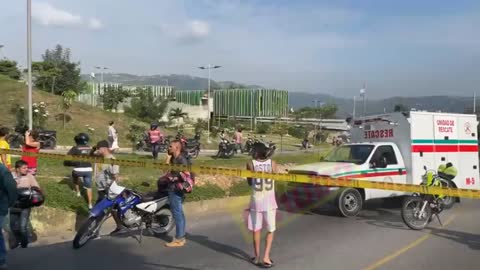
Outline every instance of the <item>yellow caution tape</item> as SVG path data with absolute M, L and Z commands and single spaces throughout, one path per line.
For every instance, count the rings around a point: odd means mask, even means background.
M 334 187 L 345 187 L 390 190 L 436 195 L 443 195 L 455 197 L 460 197 L 476 199 L 480 199 L 480 190 L 440 187 L 406 184 L 391 183 L 354 179 L 341 177 L 333 178 L 322 176 L 295 174 L 272 173 L 256 172 L 242 169 L 215 167 L 209 167 L 193 165 L 170 165 L 144 161 L 117 159 L 105 159 L 101 157 L 87 156 L 74 156 L 61 154 L 24 152 L 17 150 L 12 150 L 0 149 L 0 154 L 7 154 L 27 156 L 60 160 L 64 161 L 68 160 L 73 161 L 83 161 L 87 162 L 117 165 L 127 167 L 149 168 L 167 171 L 167 170 L 188 171 L 198 174 L 233 176 L 245 178 L 258 178 L 271 179 L 279 181 L 310 184 Z

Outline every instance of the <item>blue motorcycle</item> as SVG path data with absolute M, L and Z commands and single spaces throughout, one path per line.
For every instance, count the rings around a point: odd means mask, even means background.
M 142 195 L 135 191 L 118 185 L 115 181 L 110 186 L 106 197 L 95 205 L 90 212 L 89 218 L 82 224 L 73 241 L 73 248 L 78 249 L 88 243 L 88 241 L 99 235 L 99 232 L 103 224 L 110 216 L 114 214 L 118 215 L 118 220 L 128 229 L 139 229 L 141 237 L 145 228 L 154 235 L 168 234 L 174 227 L 175 223 L 169 206 L 168 195 L 164 193 L 156 193 L 153 195 Z M 148 186 L 148 183 L 142 184 Z

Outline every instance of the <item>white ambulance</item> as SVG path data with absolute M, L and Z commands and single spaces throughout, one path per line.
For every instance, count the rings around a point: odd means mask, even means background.
M 477 127 L 478 123 L 475 115 L 412 111 L 405 113 L 395 113 L 371 116 L 355 120 L 351 124 L 351 143 L 336 148 L 319 162 L 294 167 L 290 169 L 288 173 L 326 176 L 335 178 L 342 177 L 364 180 L 408 184 L 420 184 L 426 168 L 436 170 L 441 165 L 454 166 L 458 172 L 453 181 L 454 187 L 472 189 L 480 189 Z M 316 185 L 289 183 L 290 187 L 286 193 L 287 197 L 301 200 L 316 197 L 315 194 L 332 194 L 340 213 L 344 216 L 349 217 L 356 216 L 362 208 L 363 202 L 371 199 L 392 197 L 408 195 L 404 192 L 375 189 L 362 189 L 331 187 L 325 187 Z M 452 207 L 459 198 L 447 198 L 446 207 Z

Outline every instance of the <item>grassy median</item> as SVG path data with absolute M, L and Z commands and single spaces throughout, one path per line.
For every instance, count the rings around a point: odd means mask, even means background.
M 71 167 L 63 167 L 63 162 L 56 160 L 41 158 L 38 162 L 39 165 L 37 178 L 42 188 L 46 194 L 46 206 L 58 208 L 76 212 L 82 215 L 86 215 L 88 211 L 85 199 L 76 197 L 73 188 L 71 178 Z M 163 173 L 162 171 L 150 169 L 127 167 L 120 167 L 120 174 L 121 184 L 134 189 L 140 192 L 145 192 L 155 190 L 156 186 L 156 181 Z M 195 187 L 193 192 L 187 195 L 187 201 L 197 201 L 228 197 L 229 196 L 240 196 L 249 194 L 250 190 L 245 181 L 238 181 L 227 188 L 222 188 L 217 185 L 209 183 Z M 239 155 L 229 159 L 214 159 L 208 156 L 201 156 L 193 161 L 195 165 L 218 167 L 244 168 L 246 163 L 250 158 L 246 155 Z M 273 158 L 280 164 L 304 164 L 318 161 L 322 153 L 316 152 L 305 152 L 307 153 L 283 154 L 278 154 Z M 145 159 L 150 159 L 150 156 L 132 155 L 117 155 L 117 159 L 128 159 L 132 160 Z M 146 187 L 141 184 L 144 182 L 150 183 L 151 187 Z

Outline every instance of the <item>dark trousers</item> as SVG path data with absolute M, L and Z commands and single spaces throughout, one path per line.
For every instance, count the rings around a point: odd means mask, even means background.
M 30 219 L 31 208 L 21 209 L 12 208 L 10 211 L 10 225 L 12 233 L 15 238 L 16 243 L 20 243 L 22 248 L 26 248 L 28 246 L 29 240 L 28 226 Z
M 153 143 L 151 144 L 152 150 L 153 159 L 156 160 L 157 160 L 159 151 L 159 143 L 157 142 L 158 143 Z

